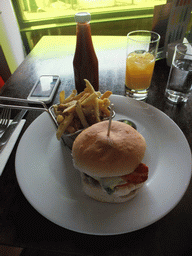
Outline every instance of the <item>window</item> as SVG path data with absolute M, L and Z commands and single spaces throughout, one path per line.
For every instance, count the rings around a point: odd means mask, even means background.
M 93 35 L 126 35 L 130 30 L 143 29 L 151 30 L 152 26 L 154 6 L 165 4 L 166 2 L 172 0 L 11 0 L 16 14 L 20 29 L 21 34 L 27 54 L 32 49 L 42 36 L 47 35 L 75 35 L 76 31 L 74 17 L 75 13 L 82 11 L 87 11 L 91 13 L 91 27 Z
M 116 11 L 116 12 L 124 10 L 134 10 L 141 9 L 152 8 L 156 5 L 164 4 L 168 1 L 164 0 L 15 0 L 12 2 L 17 2 L 17 6 L 20 10 L 20 12 L 24 21 L 32 21 L 57 17 L 61 17 L 74 16 L 75 13 L 81 11 L 89 11 L 91 14 L 96 13 L 103 13 L 107 12 L 107 13 L 111 12 Z

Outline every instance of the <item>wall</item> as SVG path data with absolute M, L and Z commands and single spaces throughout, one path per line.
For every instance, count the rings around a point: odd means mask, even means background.
M 13 10 L 12 5 L 10 0 L 0 0 L 0 44 L 2 48 L 10 70 L 12 74 L 24 59 L 25 55 L 22 41 L 15 15 Z

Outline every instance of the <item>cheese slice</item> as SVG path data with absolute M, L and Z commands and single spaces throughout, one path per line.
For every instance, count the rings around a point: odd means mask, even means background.
M 103 189 L 110 195 L 114 193 L 115 189 L 116 186 L 118 185 L 122 185 L 128 183 L 120 177 L 114 177 L 106 178 L 94 177 L 94 179 L 96 179 L 100 184 Z

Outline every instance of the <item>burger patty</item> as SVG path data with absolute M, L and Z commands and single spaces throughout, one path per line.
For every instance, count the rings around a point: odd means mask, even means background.
M 131 184 L 135 185 L 140 184 L 144 182 L 148 179 L 148 167 L 144 164 L 141 163 L 131 174 L 121 176 L 105 178 L 95 177 L 94 178 L 84 173 L 85 182 L 90 183 L 94 186 L 98 187 L 102 187 L 109 195 L 113 194 L 115 192 L 116 188 L 121 187 L 127 186 Z

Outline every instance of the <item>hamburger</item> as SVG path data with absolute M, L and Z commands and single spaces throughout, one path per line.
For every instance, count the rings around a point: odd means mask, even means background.
M 89 127 L 79 134 L 73 143 L 72 154 L 74 167 L 80 171 L 83 190 L 88 196 L 102 202 L 119 203 L 125 202 L 133 198 L 144 184 L 148 177 L 148 167 L 141 162 L 144 156 L 146 148 L 146 142 L 143 136 L 139 132 L 129 125 L 122 122 L 116 121 L 111 122 L 110 132 L 108 137 L 108 131 L 109 121 L 104 121 L 95 124 Z

